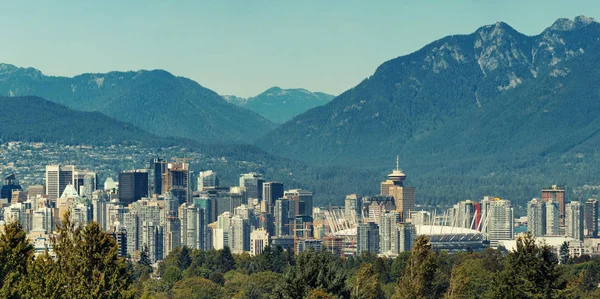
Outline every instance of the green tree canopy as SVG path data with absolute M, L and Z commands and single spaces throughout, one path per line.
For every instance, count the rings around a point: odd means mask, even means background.
M 435 298 L 435 287 L 433 283 L 435 274 L 438 267 L 435 254 L 432 250 L 428 238 L 422 234 L 416 239 L 415 244 L 411 250 L 411 254 L 403 274 L 400 278 L 395 296 L 395 298 Z
M 368 263 L 363 263 L 360 267 L 354 278 L 351 293 L 351 298 L 360 299 L 376 299 L 383 298 L 383 293 L 382 291 L 378 273 L 374 271 L 374 269 L 372 265 Z
M 34 249 L 32 245 L 28 241 L 26 233 L 23 229 L 18 221 L 14 220 L 9 222 L 4 226 L 4 230 L 0 235 L 0 296 L 5 298 L 18 296 L 20 290 L 17 286 L 21 280 L 25 279 L 28 274 L 29 264 L 33 261 Z

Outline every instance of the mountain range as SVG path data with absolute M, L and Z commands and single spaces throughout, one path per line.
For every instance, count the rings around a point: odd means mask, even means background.
M 175 76 L 163 70 L 119 72 L 111 72 L 104 74 L 83 74 L 71 78 L 47 76 L 37 69 L 16 67 L 8 64 L 0 64 L 0 95 L 9 96 L 20 96 L 35 95 L 79 111 L 100 112 L 118 120 L 130 123 L 151 133 L 161 136 L 190 138 L 205 143 L 250 143 L 275 127 L 270 121 L 253 112 L 228 103 L 216 93 L 187 78 Z
M 305 89 L 282 89 L 279 87 L 273 87 L 254 97 L 245 98 L 227 95 L 222 96 L 229 102 L 253 111 L 275 123 L 283 123 L 304 112 L 315 107 L 323 105 L 329 102 L 335 96 L 320 92 L 312 92 Z
M 63 145 L 108 146 L 116 145 L 135 146 L 135 152 L 142 155 L 152 155 L 126 159 L 114 157 L 116 161 L 102 161 L 108 165 L 105 169 L 117 173 L 127 167 L 147 168 L 145 163 L 155 154 L 167 159 L 177 155 L 190 155 L 196 157 L 190 164 L 191 169 L 196 171 L 205 170 L 209 167 L 218 173 L 222 184 L 237 184 L 240 173 L 260 172 L 268 179 L 282 181 L 289 188 L 303 188 L 315 192 L 315 203 L 324 205 L 329 204 L 333 198 L 347 192 L 368 193 L 369 188 L 375 184 L 379 175 L 373 170 L 363 170 L 338 167 L 326 167 L 314 166 L 294 160 L 283 158 L 269 154 L 252 145 L 224 144 L 204 144 L 190 139 L 161 137 L 147 132 L 131 124 L 119 121 L 97 112 L 78 111 L 36 96 L 14 97 L 0 97 L 0 142 L 16 141 L 41 142 Z M 375 178 L 374 184 L 358 184 L 365 177 Z M 83 164 L 98 163 L 92 154 L 89 161 L 76 161 Z M 134 160 L 143 164 L 131 165 Z M 40 163 L 44 161 L 32 160 L 31 163 Z
M 315 164 L 371 167 L 392 166 L 397 153 L 406 172 L 416 177 L 414 183 L 423 190 L 420 194 L 431 202 L 437 202 L 450 193 L 466 198 L 478 198 L 488 192 L 525 199 L 538 194 L 543 184 L 562 183 L 572 186 L 599 186 L 600 182 L 589 171 L 599 164 L 600 98 L 600 24 L 589 18 L 581 16 L 574 19 L 560 19 L 538 35 L 529 36 L 522 34 L 503 22 L 481 27 L 472 34 L 448 36 L 427 45 L 416 52 L 387 61 L 378 67 L 374 74 L 325 105 L 313 109 L 280 126 L 256 143 L 264 149 L 278 155 L 296 158 Z
M 340 201 L 344 193 L 358 192 L 369 194 L 377 192 L 377 184 L 394 165 L 396 155 L 400 156 L 402 169 L 409 175 L 407 184 L 417 187 L 417 202 L 435 205 L 491 195 L 509 198 L 522 208 L 525 201 L 538 195 L 542 185 L 566 184 L 570 199 L 599 195 L 600 183 L 594 173 L 600 166 L 600 46 L 600 24 L 589 18 L 581 16 L 574 19 L 560 19 L 536 36 L 526 36 L 503 22 L 481 27 L 472 34 L 448 36 L 433 42 L 413 53 L 395 58 L 380 65 L 373 75 L 325 104 L 314 107 L 278 126 L 258 114 L 241 107 L 257 100 L 226 97 L 230 104 L 220 96 L 188 79 L 174 76 L 164 71 L 116 72 L 105 74 L 86 74 L 70 78 L 43 76 L 39 70 L 0 65 L 0 94 L 12 96 L 27 94 L 48 95 L 51 101 L 78 110 L 99 112 L 134 125 L 129 130 L 135 132 L 137 127 L 151 138 L 162 136 L 188 137 L 201 142 L 188 143 L 190 149 L 197 148 L 213 157 L 235 156 L 240 165 L 262 165 L 256 170 L 274 174 L 273 179 L 289 174 L 294 184 L 327 195 L 325 201 Z M 207 143 L 253 142 L 257 145 L 206 146 Z M 286 90 L 272 88 L 266 91 L 266 98 L 275 99 Z M 20 123 L 20 138 L 28 138 L 28 124 Z M 169 139 L 167 142 L 191 142 L 186 139 Z M 34 106 L 13 111 L 32 111 Z M 34 114 L 30 119 L 45 119 Z M 10 113 L 4 121 L 11 122 Z

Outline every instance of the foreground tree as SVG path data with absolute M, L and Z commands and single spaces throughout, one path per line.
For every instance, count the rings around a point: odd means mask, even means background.
M 30 265 L 27 279 L 22 281 L 20 286 L 22 298 L 63 298 L 63 290 L 60 286 L 59 274 L 57 264 L 53 258 L 47 253 L 47 252 L 36 257 L 34 261 Z
M 484 265 L 484 259 L 468 259 L 455 266 L 452 270 L 449 288 L 446 294 L 445 298 L 477 298 L 482 296 L 480 295 L 487 293 L 492 284 L 494 273 L 486 269 Z
M 5 225 L 4 230 L 0 235 L 0 297 L 5 298 L 18 297 L 20 290 L 19 285 L 22 280 L 26 279 L 30 265 L 33 262 L 34 250 L 33 246 L 28 242 L 27 236 L 18 221 L 11 221 Z
M 347 296 L 345 287 L 346 273 L 341 266 L 339 259 L 326 250 L 316 251 L 310 249 L 297 256 L 296 261 L 296 266 L 291 268 L 285 275 L 285 282 L 279 290 L 280 296 L 286 298 L 302 298 L 307 297 L 312 290 L 319 289 L 329 294 L 340 296 Z
M 436 293 L 435 286 L 433 282 L 438 267 L 435 253 L 432 250 L 427 237 L 421 234 L 416 240 L 411 252 L 410 257 L 401 277 L 400 277 L 396 293 L 393 298 L 436 298 Z
M 544 244 L 538 246 L 534 237 L 529 232 L 523 236 L 517 237 L 517 248 L 508 254 L 504 271 L 498 273 L 495 284 L 490 293 L 491 297 L 516 298 L 555 298 L 559 297 L 559 291 L 564 289 L 565 285 L 558 268 L 558 258 L 551 246 Z
M 127 263 L 124 258 L 118 258 L 118 245 L 113 239 L 100 229 L 98 223 L 92 222 L 83 227 L 70 221 L 70 213 L 67 213 L 58 228 L 59 235 L 54 241 L 54 247 L 57 257 L 57 278 L 64 291 L 64 296 L 74 298 L 116 298 L 129 297 L 133 295 L 129 289 L 131 279 Z
M 374 270 L 371 264 L 365 263 L 360 266 L 360 267 L 354 278 L 352 287 L 351 298 L 362 299 L 374 299 L 383 298 L 383 293 L 381 288 L 381 284 L 379 280 L 379 275 Z

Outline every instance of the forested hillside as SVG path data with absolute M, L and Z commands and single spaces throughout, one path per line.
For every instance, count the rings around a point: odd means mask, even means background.
M 415 52 L 383 63 L 373 75 L 325 105 L 311 110 L 282 125 L 257 143 L 266 150 L 279 155 L 301 159 L 309 163 L 379 167 L 391 164 L 398 153 L 403 169 L 415 180 L 411 183 L 418 187 L 418 199 L 432 203 L 446 202 L 449 196 L 455 201 L 466 198 L 477 199 L 486 194 L 505 197 L 521 204 L 539 194 L 540 187 L 554 183 L 566 184 L 571 191 L 571 199 L 598 195 L 592 191 L 600 182 L 592 170 L 600 165 L 598 137 L 600 108 L 600 71 L 596 68 L 600 51 L 600 24 L 588 18 L 578 17 L 573 20 L 560 19 L 537 36 L 525 36 L 503 22 L 482 27 L 472 34 L 449 36 L 434 42 Z
M 257 139 L 274 127 L 272 123 L 256 113 L 229 103 L 212 91 L 187 78 L 175 76 L 163 70 L 119 72 L 112 72 L 104 74 L 83 74 L 71 78 L 47 76 L 32 68 L 20 68 L 7 64 L 0 64 L 0 96 L 38 96 L 76 110 L 102 113 L 118 120 L 130 123 L 151 133 L 164 137 L 183 137 L 207 143 L 247 143 Z
M 153 143 L 164 144 L 162 140 L 156 136 L 148 133 L 128 123 L 117 121 L 98 112 L 79 112 L 35 96 L 25 97 L 0 97 L 0 122 L 1 126 L 0 135 L 0 140 L 13 141 L 48 142 L 56 142 L 68 144 L 104 145 L 117 144 L 148 144 Z

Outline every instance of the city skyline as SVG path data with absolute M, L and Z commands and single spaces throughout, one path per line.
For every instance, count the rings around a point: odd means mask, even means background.
M 4 62 L 23 67 L 34 67 L 51 76 L 72 76 L 84 73 L 102 73 L 112 71 L 164 69 L 178 76 L 188 77 L 220 94 L 247 97 L 254 96 L 270 87 L 301 88 L 338 95 L 373 74 L 377 66 L 386 61 L 415 51 L 436 39 L 449 35 L 473 33 L 481 25 L 503 21 L 525 35 L 536 35 L 559 18 L 571 18 L 583 14 L 592 17 L 600 15 L 600 6 L 592 1 L 569 2 L 565 1 L 532 1 L 524 3 L 513 1 L 499 3 L 466 1 L 454 2 L 379 2 L 375 5 L 356 1 L 340 3 L 311 1 L 298 3 L 281 3 L 263 1 L 248 3 L 233 1 L 215 3 L 200 1 L 171 3 L 149 2 L 111 2 L 95 3 L 71 2 L 68 6 L 40 1 L 33 4 L 7 3 L 0 4 L 0 25 L 7 29 L 6 44 L 0 52 Z M 24 26 L 10 26 L 18 23 Z
M 600 182 L 594 174 L 600 166 L 600 71 L 600 4 L 590 1 L 428 1 L 238 1 L 62 1 L 0 2 L 0 26 L 6 28 L 0 63 L 0 297 L 15 298 L 525 298 L 600 298 Z

